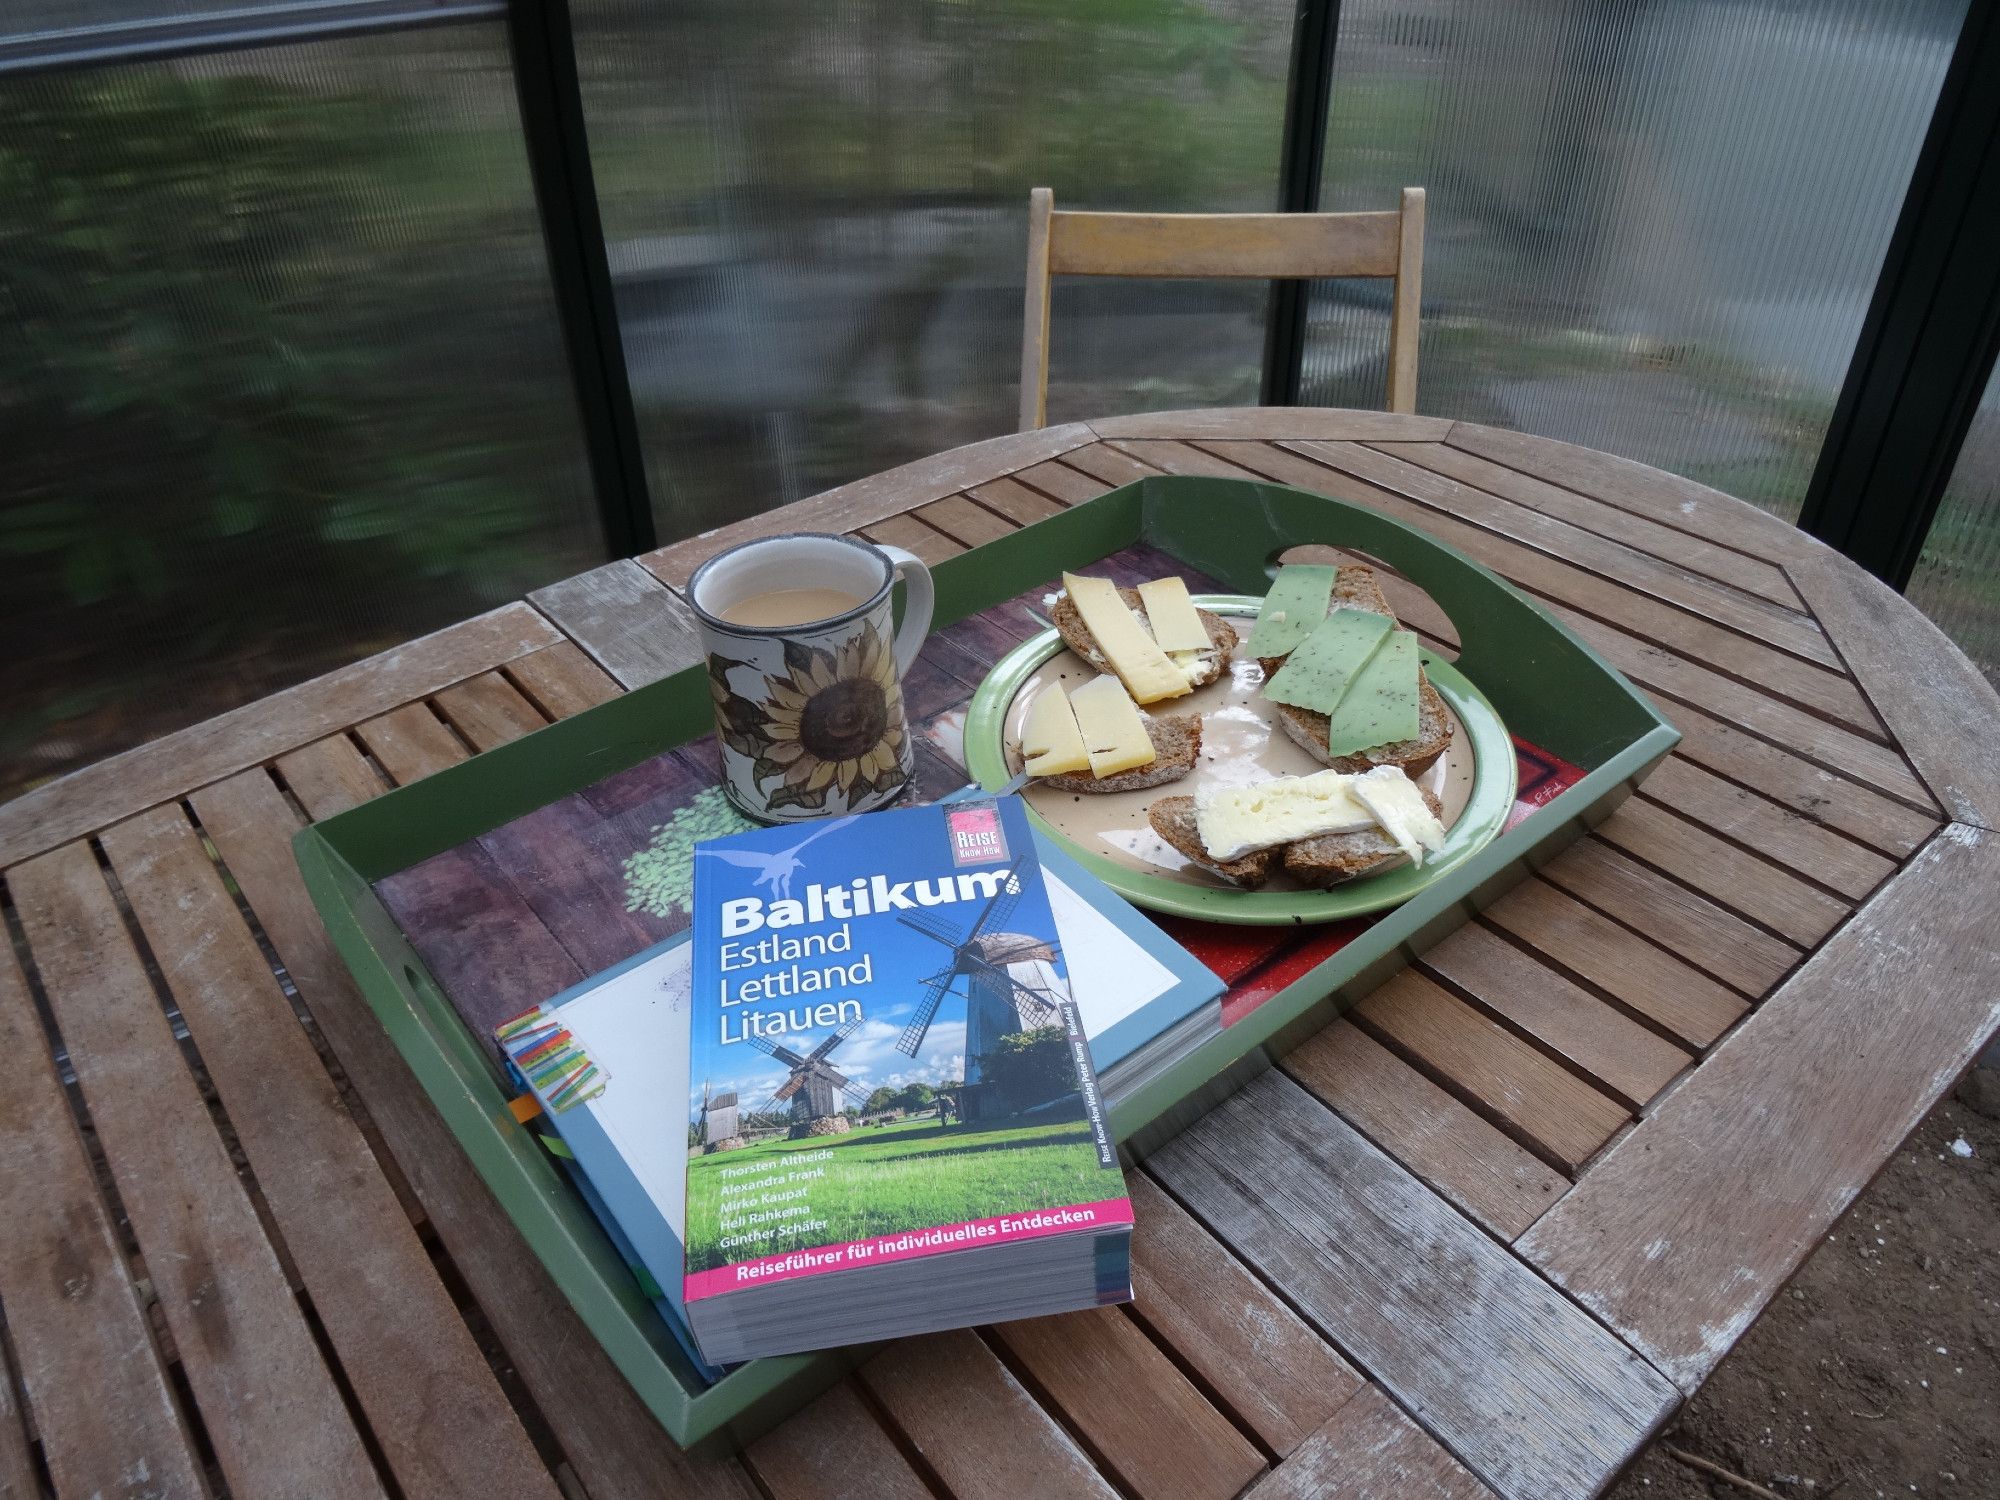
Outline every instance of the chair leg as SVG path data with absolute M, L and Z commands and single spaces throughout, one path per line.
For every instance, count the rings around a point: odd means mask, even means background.
M 1045 426 L 1050 318 L 1050 244 L 1054 198 L 1049 188 L 1031 189 L 1019 409 L 1019 431 L 1029 431 Z

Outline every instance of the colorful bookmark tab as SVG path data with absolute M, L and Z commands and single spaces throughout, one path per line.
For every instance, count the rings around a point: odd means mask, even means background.
M 609 1076 L 592 1061 L 573 1034 L 541 1005 L 503 1022 L 495 1031 L 496 1040 L 550 1110 L 558 1114 L 603 1092 Z

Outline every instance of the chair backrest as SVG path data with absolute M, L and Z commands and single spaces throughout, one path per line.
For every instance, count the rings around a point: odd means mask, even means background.
M 1395 281 L 1389 337 L 1388 410 L 1407 413 L 1415 410 L 1425 196 L 1423 188 L 1403 188 L 1399 210 L 1334 214 L 1152 214 L 1055 211 L 1050 188 L 1031 190 L 1019 428 L 1028 431 L 1046 424 L 1051 277 L 1061 275 L 1179 278 L 1261 278 L 1382 277 Z

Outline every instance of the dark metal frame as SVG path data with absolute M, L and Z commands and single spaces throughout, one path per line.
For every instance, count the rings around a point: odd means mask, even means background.
M 2000 347 L 2000 85 L 2000 6 L 1973 0 L 1948 70 L 1798 523 L 1900 589 L 1908 584 Z
M 568 0 L 514 0 L 509 9 L 509 32 L 525 142 L 543 229 L 552 284 L 564 332 L 607 547 L 615 558 L 633 556 L 658 544 L 608 262 L 575 57 Z
M 1296 5 L 1280 161 L 1279 211 L 1313 213 L 1319 209 L 1332 90 L 1334 60 L 1341 0 L 1296 0 Z M 1274 280 L 1267 313 L 1266 344 L 1260 403 L 1267 406 L 1289 406 L 1299 404 L 1312 281 L 1303 279 Z

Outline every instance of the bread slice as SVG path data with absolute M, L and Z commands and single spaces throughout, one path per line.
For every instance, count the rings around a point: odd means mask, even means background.
M 1199 837 L 1195 815 L 1195 799 L 1189 795 L 1172 795 L 1156 799 L 1148 809 L 1148 821 L 1162 839 L 1191 862 L 1236 885 L 1250 890 L 1264 886 L 1281 865 L 1281 851 L 1276 849 L 1259 851 L 1231 861 L 1219 862 L 1209 856 Z
M 1350 755 L 1334 756 L 1328 754 L 1330 720 L 1326 715 L 1287 704 L 1272 704 L 1278 727 L 1316 759 L 1335 770 L 1356 774 L 1381 765 L 1398 765 L 1414 779 L 1428 769 L 1447 748 L 1454 733 L 1450 717 L 1442 698 L 1419 668 L 1419 734 L 1414 738 L 1371 747 Z
M 1346 833 L 1321 835 L 1284 846 L 1282 863 L 1285 873 L 1302 885 L 1324 889 L 1403 861 L 1402 851 L 1383 829 L 1373 828 Z M 1426 788 L 1417 788 L 1433 815 L 1442 818 L 1442 809 L 1438 798 Z
M 1147 789 L 1177 781 L 1193 769 L 1201 745 L 1202 721 L 1197 713 L 1157 717 L 1140 712 L 1155 750 L 1155 759 L 1148 764 L 1101 778 L 1088 771 L 1062 773 L 1038 778 L 1038 784 L 1070 792 L 1096 794 Z
M 1328 755 L 1329 716 L 1287 704 L 1272 704 L 1278 723 L 1286 734 L 1320 762 L 1341 772 L 1358 773 L 1380 765 L 1398 765 L 1414 778 L 1429 768 L 1448 746 L 1454 731 L 1443 701 L 1419 667 L 1419 733 L 1414 739 L 1390 743 L 1338 757 Z M 1373 568 L 1357 565 L 1338 568 L 1333 595 L 1334 606 L 1365 610 L 1396 620 Z M 1267 679 L 1282 666 L 1284 657 L 1258 659 Z
M 1200 658 L 1197 671 L 1190 678 L 1191 688 L 1203 688 L 1222 677 L 1238 640 L 1237 632 L 1225 619 L 1209 611 L 1197 609 L 1197 615 L 1208 634 L 1211 649 Z M 1056 601 L 1051 613 L 1053 622 L 1066 645 L 1084 661 L 1102 672 L 1112 672 L 1111 665 L 1068 595 L 1065 591 Z M 1136 588 L 1121 588 L 1118 595 L 1146 630 L 1151 633 L 1141 598 Z

